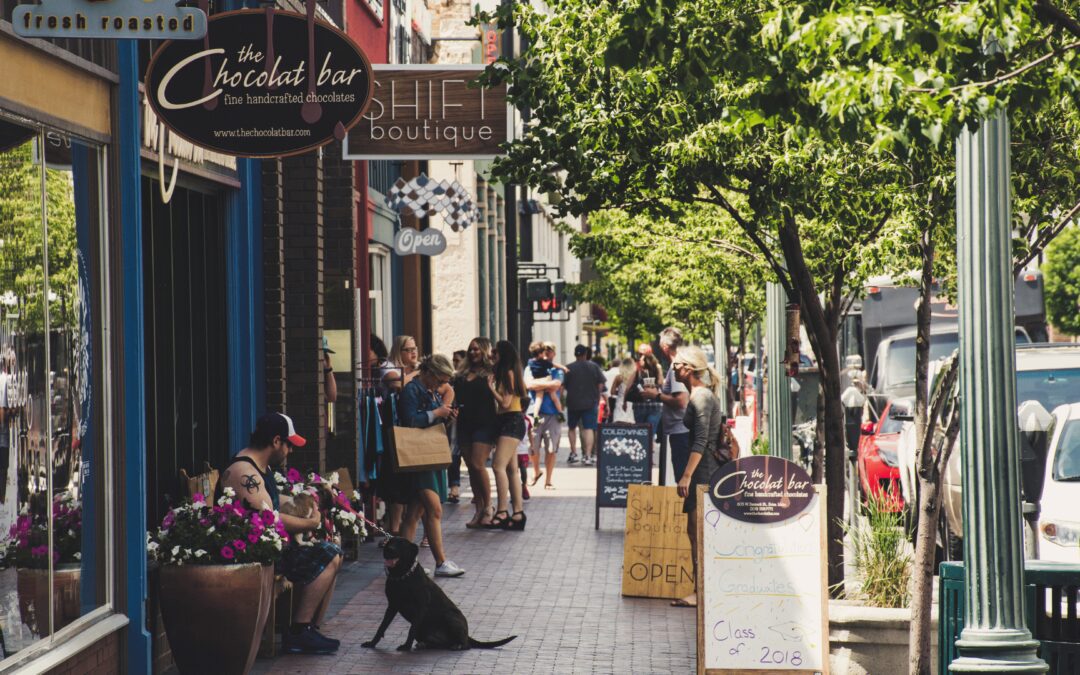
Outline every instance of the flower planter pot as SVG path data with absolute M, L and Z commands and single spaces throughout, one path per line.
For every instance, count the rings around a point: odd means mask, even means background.
M 272 565 L 252 564 L 237 565 L 203 565 L 163 566 L 159 573 L 159 594 L 161 610 L 173 658 L 181 673 L 217 673 L 227 675 L 248 673 L 254 661 L 271 601 L 274 574 Z
M 37 638 L 48 634 L 49 624 L 48 612 L 50 583 L 47 569 L 18 568 L 17 573 L 17 590 L 19 605 L 20 619 Z M 59 630 L 69 624 L 80 616 L 80 592 L 81 566 L 77 564 L 63 564 L 55 566 L 52 586 L 53 590 L 53 612 L 54 630 Z
M 908 675 L 909 634 L 911 615 L 910 609 L 892 609 L 866 606 L 851 601 L 831 600 L 829 604 L 830 672 L 852 675 Z M 932 672 L 937 672 L 936 657 L 937 653 L 936 606 L 932 614 L 931 648 Z

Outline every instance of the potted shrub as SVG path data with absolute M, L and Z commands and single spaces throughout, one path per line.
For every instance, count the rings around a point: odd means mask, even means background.
M 274 574 L 273 565 L 280 557 L 288 536 L 275 511 L 247 509 L 228 487 L 217 504 L 208 503 L 201 494 L 195 494 L 190 503 L 169 510 L 157 532 L 148 534 L 148 551 L 159 563 L 159 598 L 166 632 L 177 668 L 183 673 L 247 673 L 254 661 L 272 598 Z
M 16 568 L 20 619 L 36 637 L 40 637 L 48 633 L 49 573 L 48 518 L 43 510 L 38 513 L 23 512 L 10 528 L 8 541 L 3 552 L 3 566 Z M 53 573 L 52 577 L 54 629 L 59 630 L 80 616 L 81 546 L 82 511 L 80 503 L 69 493 L 57 495 L 53 502 L 53 546 L 52 551 Z

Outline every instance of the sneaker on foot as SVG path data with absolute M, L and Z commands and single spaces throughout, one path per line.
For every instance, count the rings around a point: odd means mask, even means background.
M 320 654 L 324 655 L 331 654 L 337 651 L 338 647 L 334 642 L 322 635 L 310 625 L 295 634 L 290 631 L 285 631 L 282 641 L 282 649 L 284 653 L 301 654 Z
M 464 575 L 465 571 L 452 561 L 447 560 L 436 567 L 434 575 L 438 577 L 459 577 Z
M 568 457 L 567 462 L 568 464 L 572 464 L 577 463 L 578 459 L 578 457 L 576 453 L 571 453 Z

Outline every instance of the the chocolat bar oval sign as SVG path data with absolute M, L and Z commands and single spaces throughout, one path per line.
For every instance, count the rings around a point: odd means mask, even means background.
M 173 132 L 199 146 L 227 154 L 249 157 L 275 157 L 301 153 L 344 138 L 347 131 L 360 120 L 372 97 L 373 81 L 370 59 L 346 34 L 310 16 L 270 9 L 234 11 L 211 16 L 204 40 L 167 41 L 154 55 L 145 79 L 146 95 L 156 114 Z
M 778 457 L 761 455 L 753 455 L 728 462 L 714 472 L 709 484 L 709 495 L 715 506 L 725 515 L 740 521 L 755 523 L 774 523 L 784 521 L 799 515 L 810 503 L 814 495 L 814 488 L 810 475 L 798 464 Z

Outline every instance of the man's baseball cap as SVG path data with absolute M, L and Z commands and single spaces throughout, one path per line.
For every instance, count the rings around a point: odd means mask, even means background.
M 256 431 L 264 434 L 270 437 L 279 436 L 285 439 L 291 444 L 296 447 L 303 447 L 306 443 L 306 439 L 296 433 L 292 419 L 288 416 L 282 413 L 274 412 L 269 412 L 258 419 L 256 426 Z
M 579 344 L 575 347 L 574 352 L 575 357 L 586 355 L 588 355 L 590 350 L 587 346 Z

